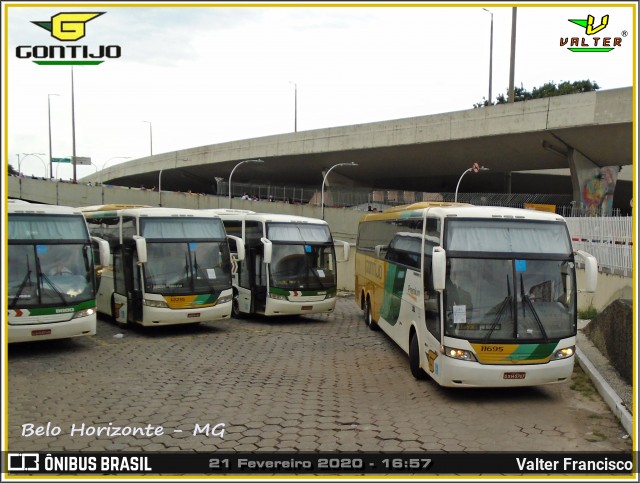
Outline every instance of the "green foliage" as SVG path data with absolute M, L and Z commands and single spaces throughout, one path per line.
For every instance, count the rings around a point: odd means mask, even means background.
M 546 83 L 540 87 L 536 87 L 530 92 L 524 89 L 522 85 L 519 87 L 514 87 L 514 102 L 526 101 L 527 100 L 544 98 L 562 95 L 595 91 L 600 88 L 597 82 L 592 81 L 588 80 L 576 81 L 572 82 L 564 81 L 557 85 L 553 82 Z M 490 104 L 507 104 L 509 95 L 499 94 L 496 98 L 495 102 Z M 480 108 L 490 105 L 487 99 L 483 97 L 482 101 L 473 105 L 474 108 Z
M 598 313 L 597 309 L 591 305 L 588 308 L 584 309 L 579 309 L 578 312 L 578 317 L 579 319 L 590 320 L 596 317 Z
M 11 176 L 17 176 L 18 174 L 17 170 L 10 164 L 8 164 L 8 175 Z

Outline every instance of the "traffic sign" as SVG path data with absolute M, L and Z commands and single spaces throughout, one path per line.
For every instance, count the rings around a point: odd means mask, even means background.
M 474 172 L 474 173 L 478 173 L 480 171 L 480 167 L 478 163 L 476 162 L 474 163 L 473 164 L 472 168 Z
M 51 158 L 52 163 L 53 162 L 64 163 L 70 163 L 72 162 L 71 158 Z
M 78 165 L 91 165 L 91 158 L 89 157 L 84 157 L 76 156 L 72 159 L 75 159 L 75 164 Z

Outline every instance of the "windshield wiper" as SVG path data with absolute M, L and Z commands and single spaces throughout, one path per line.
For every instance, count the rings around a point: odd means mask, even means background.
M 507 274 L 507 286 L 508 294 L 505 298 L 500 304 L 497 311 L 495 318 L 491 326 L 487 335 L 484 340 L 485 342 L 489 341 L 493 332 L 497 326 L 501 318 L 503 313 L 507 307 L 511 307 L 512 305 L 513 298 L 511 294 L 511 286 L 509 281 L 509 277 Z
M 29 257 L 26 253 L 27 263 L 27 272 L 12 301 L 9 306 L 9 308 L 13 308 L 17 306 L 17 302 L 24 289 L 27 283 L 30 287 L 32 283 L 31 280 L 31 274 L 32 272 L 30 268 Z
M 64 295 L 57 287 L 49 278 L 48 276 L 43 273 L 41 269 L 41 265 L 37 253 L 35 259 L 36 264 L 36 268 L 39 279 L 47 282 L 48 284 L 59 297 L 61 300 L 64 306 L 68 306 L 71 304 L 67 300 Z M 44 286 L 41 287 L 44 289 Z M 41 296 L 42 298 L 42 293 Z
M 528 306 L 532 313 L 532 315 L 540 330 L 545 341 L 548 341 L 548 337 L 544 328 L 544 325 L 540 319 L 529 296 L 524 292 L 523 277 L 521 273 L 521 295 L 522 301 L 523 319 L 525 316 L 525 306 Z

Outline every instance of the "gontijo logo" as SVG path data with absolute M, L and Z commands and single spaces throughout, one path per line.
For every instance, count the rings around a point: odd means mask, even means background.
M 595 19 L 592 15 L 588 15 L 586 19 L 569 19 L 569 21 L 585 29 L 586 35 L 592 37 L 560 37 L 560 46 L 563 47 L 568 44 L 567 49 L 573 52 L 610 52 L 616 47 L 620 47 L 622 38 L 628 35 L 627 31 L 622 31 L 621 37 L 600 36 L 594 37 L 595 34 L 605 29 L 609 22 L 609 15 L 604 15 L 601 19 L 599 25 L 595 26 Z
M 112 59 L 121 57 L 121 47 L 117 45 L 100 45 L 94 48 L 84 45 L 21 45 L 16 48 L 16 56 L 21 59 L 30 59 L 38 65 L 99 65 L 105 61 L 96 59 Z M 86 23 L 104 14 L 106 12 L 66 12 L 54 15 L 50 21 L 33 21 L 32 23 L 50 32 L 52 37 L 63 42 L 74 42 L 85 37 L 86 33 Z

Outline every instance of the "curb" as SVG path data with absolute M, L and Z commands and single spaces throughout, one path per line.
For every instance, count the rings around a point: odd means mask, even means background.
M 591 362 L 580 349 L 579 347 L 576 347 L 576 356 L 581 367 L 587 373 L 597 390 L 613 413 L 619 420 L 625 430 L 630 437 L 633 433 L 633 427 L 632 416 L 624 406 L 622 400 L 606 381 Z

